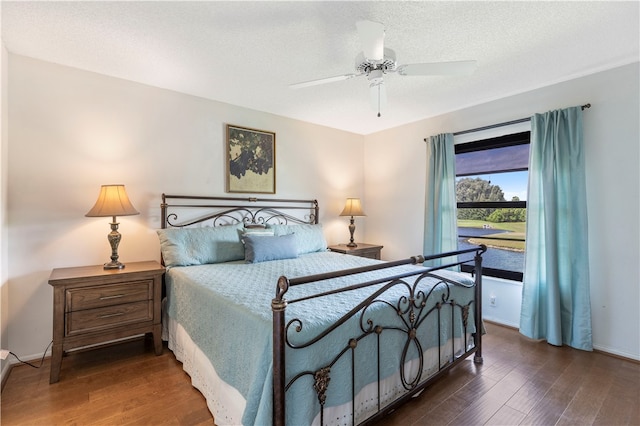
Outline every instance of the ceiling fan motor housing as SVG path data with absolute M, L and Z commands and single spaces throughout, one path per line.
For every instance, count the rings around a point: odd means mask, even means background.
M 384 48 L 384 55 L 382 60 L 373 60 L 365 58 L 363 52 L 359 53 L 356 59 L 355 67 L 357 72 L 366 75 L 370 82 L 378 82 L 382 80 L 384 74 L 395 71 L 397 66 L 395 52 L 389 48 Z

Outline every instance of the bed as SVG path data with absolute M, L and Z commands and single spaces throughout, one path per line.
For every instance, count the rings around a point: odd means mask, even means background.
M 269 199 L 175 195 L 162 195 L 159 237 L 163 261 L 166 267 L 162 336 L 206 400 L 216 424 L 275 425 L 353 425 L 375 421 L 420 392 L 449 369 L 473 355 L 474 362 L 482 363 L 481 280 L 483 247 L 429 256 L 418 255 L 391 263 L 327 251 L 316 200 Z M 463 262 L 474 264 L 474 274 L 455 272 Z

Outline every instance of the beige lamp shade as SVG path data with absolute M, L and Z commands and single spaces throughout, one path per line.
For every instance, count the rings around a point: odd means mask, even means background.
M 97 201 L 93 207 L 85 216 L 90 217 L 99 217 L 136 215 L 140 213 L 132 205 L 126 193 L 124 185 L 115 184 L 117 185 L 102 185 Z
M 125 190 L 124 185 L 102 185 L 97 201 L 93 207 L 85 216 L 90 217 L 112 217 L 111 230 L 107 237 L 112 250 L 111 261 L 104 264 L 104 269 L 122 269 L 126 266 L 118 260 L 118 246 L 121 239 L 121 235 L 118 231 L 118 224 L 116 221 L 116 216 L 136 215 L 140 213 L 134 208 L 129 199 Z
M 340 216 L 366 216 L 362 209 L 361 203 L 359 198 L 347 198 L 346 204 L 343 210 L 340 214 Z

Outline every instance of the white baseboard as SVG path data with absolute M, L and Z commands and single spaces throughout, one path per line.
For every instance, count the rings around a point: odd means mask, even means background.
M 598 345 L 593 345 L 594 350 L 605 354 L 615 356 L 615 357 L 627 359 L 631 361 L 640 362 L 640 355 L 638 354 L 627 353 L 607 347 Z
M 17 365 L 21 365 L 21 362 L 13 356 L 11 354 L 4 362 L 1 370 L 0 371 L 0 379 L 1 385 L 3 388 L 12 368 Z M 24 362 L 29 362 L 35 365 L 39 365 L 41 361 L 45 358 L 50 357 L 51 353 L 50 350 L 47 350 L 46 354 L 44 353 L 21 356 L 20 359 Z
M 8 378 L 11 369 L 13 365 L 8 359 L 3 363 L 2 369 L 0 371 L 0 384 L 1 382 L 0 388 L 4 388 L 5 383 Z
M 490 316 L 484 314 L 484 311 L 483 314 L 483 320 L 489 321 L 489 322 L 504 326 L 518 330 L 519 328 L 519 324 L 517 323 L 512 323 L 508 321 L 506 321 L 500 318 L 494 318 Z

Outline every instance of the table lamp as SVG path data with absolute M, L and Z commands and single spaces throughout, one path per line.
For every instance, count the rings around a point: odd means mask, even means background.
M 112 252 L 110 262 L 104 264 L 104 269 L 121 269 L 126 266 L 118 260 L 118 254 L 117 250 L 121 239 L 121 235 L 118 231 L 118 227 L 119 223 L 116 222 L 116 216 L 138 215 L 139 213 L 132 205 L 126 193 L 124 185 L 102 185 L 98 198 L 94 206 L 85 216 L 88 217 L 112 217 L 111 227 L 111 231 L 108 235 L 108 240 L 111 246 Z
M 340 214 L 340 216 L 350 216 L 350 222 L 349 226 L 350 236 L 350 242 L 346 245 L 349 247 L 357 247 L 357 245 L 354 241 L 354 234 L 355 230 L 354 217 L 357 216 L 366 216 L 362 209 L 360 199 L 358 198 L 347 198 L 346 204 L 343 210 Z

